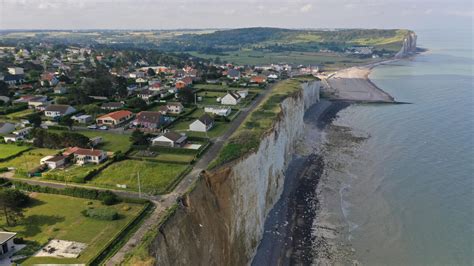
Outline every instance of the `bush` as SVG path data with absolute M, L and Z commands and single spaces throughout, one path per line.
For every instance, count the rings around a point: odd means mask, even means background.
M 112 194 L 106 195 L 104 196 L 102 200 L 102 203 L 107 206 L 116 204 L 118 201 L 118 197 L 117 199 L 116 195 L 111 193 Z
M 119 218 L 118 212 L 114 209 L 108 208 L 99 208 L 95 209 L 89 209 L 85 210 L 82 212 L 84 216 L 95 219 L 101 220 L 105 220 L 109 221 L 116 220 Z

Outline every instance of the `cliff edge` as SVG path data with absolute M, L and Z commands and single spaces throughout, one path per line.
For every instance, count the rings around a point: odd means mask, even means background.
M 400 50 L 395 56 L 395 58 L 401 58 L 413 55 L 417 50 L 417 36 L 414 31 L 410 31 L 404 39 L 402 44 L 402 48 Z

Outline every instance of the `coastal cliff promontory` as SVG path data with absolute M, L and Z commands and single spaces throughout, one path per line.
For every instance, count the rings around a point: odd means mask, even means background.
M 319 92 L 321 85 L 319 81 L 310 81 L 301 84 L 301 89 L 285 98 L 280 104 L 280 111 L 271 128 L 265 132 L 257 148 L 240 157 L 203 174 L 192 191 L 185 195 L 175 213 L 160 227 L 158 236 L 153 240 L 149 252 L 153 255 L 155 264 L 164 265 L 244 265 L 249 264 L 256 251 L 259 242 L 262 237 L 265 219 L 267 215 L 282 193 L 284 182 L 284 173 L 296 142 L 301 136 L 304 126 L 303 118 L 306 108 L 319 101 Z
M 395 58 L 401 58 L 409 56 L 415 53 L 417 49 L 416 44 L 417 46 L 417 35 L 412 31 L 410 31 L 403 40 L 402 47 L 399 52 L 395 55 Z

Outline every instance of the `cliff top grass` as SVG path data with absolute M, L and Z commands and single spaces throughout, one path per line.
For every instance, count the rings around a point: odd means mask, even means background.
M 313 80 L 317 78 L 311 76 L 305 77 L 307 76 L 285 80 L 280 82 L 273 87 L 271 92 L 266 97 L 247 117 L 235 132 L 231 136 L 222 148 L 215 159 L 209 164 L 208 169 L 212 169 L 218 166 L 236 159 L 250 152 L 258 149 L 261 140 L 267 131 L 271 129 L 276 121 L 281 111 L 281 102 L 289 96 L 294 94 L 300 91 L 302 83 L 312 79 Z

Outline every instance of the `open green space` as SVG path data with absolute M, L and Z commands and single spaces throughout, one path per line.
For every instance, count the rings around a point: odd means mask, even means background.
M 125 160 L 111 164 L 90 181 L 91 184 L 101 187 L 118 189 L 117 184 L 122 185 L 126 185 L 126 190 L 138 191 L 138 175 L 139 173 L 141 188 L 142 192 L 153 194 L 160 194 L 165 193 L 167 189 L 179 176 L 188 166 L 184 164 L 179 164 L 156 162 L 133 160 Z
M 37 193 L 30 193 L 32 201 L 24 212 L 24 218 L 15 226 L 11 227 L 7 227 L 3 217 L 0 217 L 0 228 L 4 228 L 10 231 L 18 233 L 17 237 L 21 237 L 28 241 L 28 246 L 19 254 L 31 255 L 38 249 L 48 243 L 50 239 L 55 239 L 75 241 L 87 244 L 87 248 L 83 251 L 79 257 L 75 259 L 69 258 L 35 257 L 31 257 L 22 262 L 22 265 L 45 264 L 88 264 L 97 254 L 101 250 L 127 226 L 129 222 L 137 216 L 144 207 L 143 205 L 123 203 L 105 207 L 116 210 L 119 215 L 119 219 L 111 221 L 105 221 L 86 217 L 80 212 L 89 208 L 105 208 L 100 201 L 77 198 L 60 195 Z
M 194 159 L 195 155 L 191 154 L 188 154 L 174 153 L 157 151 L 153 153 L 153 156 L 148 153 L 146 156 L 141 153 L 143 151 L 135 150 L 128 155 L 133 158 L 134 158 L 154 160 L 158 160 L 160 161 L 174 163 L 174 162 L 179 163 L 189 163 Z
M 104 162 L 98 165 L 94 164 L 86 164 L 81 166 L 79 165 L 71 165 L 64 169 L 57 169 L 51 170 L 42 174 L 42 179 L 70 182 L 81 183 L 85 183 L 85 178 L 90 172 L 95 170 L 101 167 Z
M 42 148 L 36 148 L 29 151 L 23 152 L 21 155 L 0 163 L 0 168 L 5 167 L 12 167 L 16 168 L 16 176 L 21 177 L 26 177 L 26 171 L 30 171 L 40 166 L 40 160 L 45 156 L 57 154 L 59 151 L 50 149 Z
M 33 113 L 34 111 L 34 109 L 26 109 L 21 111 L 20 111 L 9 114 L 5 116 L 7 118 L 13 120 L 18 120 L 27 116 Z
M 129 134 L 125 134 L 115 133 L 107 131 L 101 130 L 75 130 L 71 132 L 73 132 L 82 134 L 90 138 L 98 137 L 102 137 L 103 141 L 97 148 L 107 151 L 115 152 L 119 151 L 126 152 L 130 147 L 131 143 Z M 59 130 L 49 130 L 55 132 L 62 132 Z
M 0 144 L 0 160 L 3 159 L 13 156 L 17 154 L 30 148 L 29 146 L 19 146 L 15 144 Z

